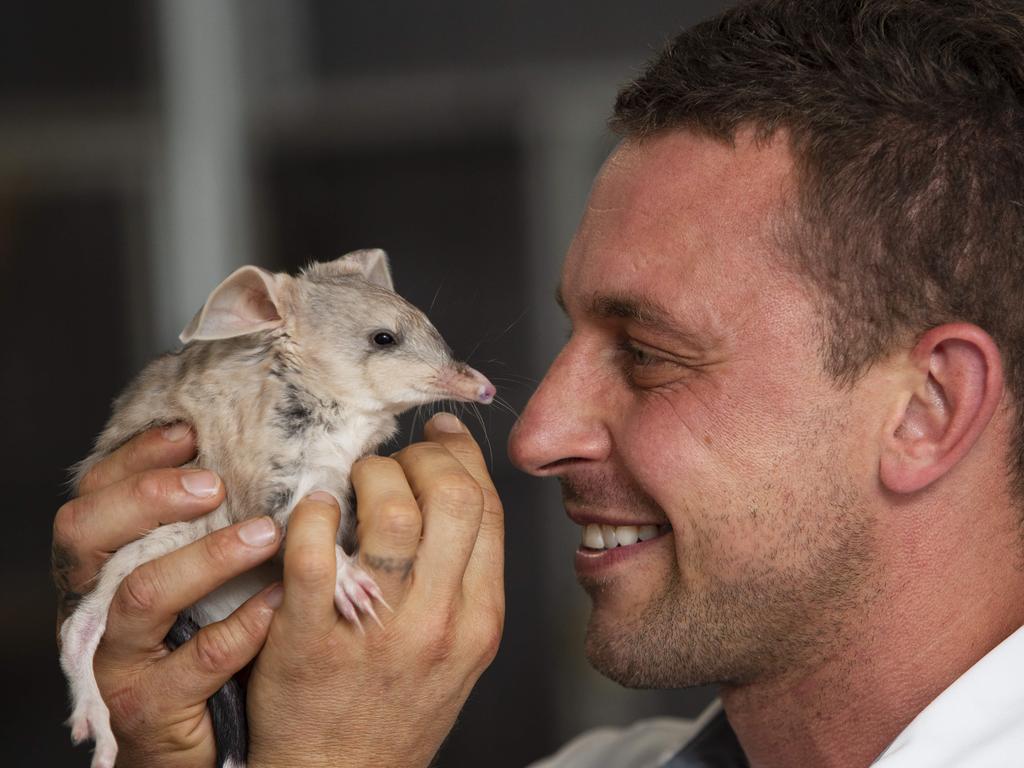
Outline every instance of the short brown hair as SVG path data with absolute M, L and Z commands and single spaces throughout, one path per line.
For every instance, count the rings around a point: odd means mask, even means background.
M 1024 495 L 1024 372 L 1024 7 L 1013 0 L 754 0 L 678 34 L 637 78 L 619 92 L 610 126 L 622 136 L 638 139 L 670 130 L 689 129 L 732 143 L 739 128 L 753 127 L 760 141 L 786 130 L 797 166 L 796 214 L 784 237 L 786 258 L 816 289 L 823 306 L 823 366 L 837 380 L 850 384 L 899 342 L 945 322 L 966 321 L 986 329 L 1002 351 L 1006 385 L 1018 408 L 1008 467 L 1018 500 Z

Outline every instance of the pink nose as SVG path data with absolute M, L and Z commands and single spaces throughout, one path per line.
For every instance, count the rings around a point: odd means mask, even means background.
M 496 393 L 496 387 L 482 374 L 469 366 L 461 365 L 445 374 L 441 379 L 442 387 L 455 398 L 465 401 L 478 402 L 482 404 L 487 404 L 491 403 Z

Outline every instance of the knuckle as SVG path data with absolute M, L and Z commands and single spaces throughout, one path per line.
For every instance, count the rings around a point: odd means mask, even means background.
M 231 631 L 223 624 L 207 626 L 193 637 L 193 653 L 199 671 L 211 675 L 223 672 L 231 666 L 234 655 L 234 644 L 232 640 Z
M 142 503 L 152 503 L 163 499 L 167 496 L 165 485 L 160 474 L 152 471 L 146 471 L 133 476 L 132 491 L 136 499 Z
M 488 666 L 495 658 L 499 650 L 503 634 L 504 617 L 502 612 L 496 610 L 486 620 L 482 622 L 478 631 L 477 645 L 479 649 L 481 660 L 484 666 Z
M 439 609 L 432 619 L 427 621 L 423 631 L 424 644 L 421 650 L 421 660 L 429 666 L 440 664 L 452 658 L 455 653 L 457 644 L 457 628 L 455 612 L 453 608 Z
M 228 627 L 236 640 L 235 647 L 240 648 L 250 648 L 263 640 L 267 625 L 259 613 L 240 609 L 229 622 Z
M 404 543 L 419 539 L 422 523 L 419 510 L 415 503 L 404 499 L 391 499 L 382 503 L 377 516 L 377 528 L 382 535 L 391 540 Z
M 484 501 L 483 491 L 477 483 L 467 474 L 456 471 L 448 471 L 440 474 L 436 479 L 436 483 L 429 493 L 429 498 L 432 503 L 458 509 L 482 509 Z
M 395 454 L 395 458 L 399 460 L 399 463 L 406 462 L 414 462 L 419 461 L 431 455 L 436 455 L 439 450 L 442 450 L 439 445 L 427 442 L 419 442 L 408 445 Z
M 236 536 L 233 530 L 222 529 L 209 534 L 201 539 L 202 553 L 203 558 L 212 566 L 231 562 L 236 551 L 234 544 Z
M 80 521 L 81 507 L 83 503 L 80 499 L 72 499 L 61 506 L 55 515 L 53 527 L 53 540 L 55 544 L 66 549 L 72 549 L 79 541 L 81 536 Z
M 293 547 L 293 551 L 286 553 L 293 555 L 295 564 L 294 574 L 303 584 L 316 585 L 335 580 L 337 576 L 337 566 L 332 553 L 330 558 L 326 557 L 320 549 L 309 546 Z
M 157 574 L 152 564 L 145 564 L 131 572 L 122 582 L 115 596 L 115 604 L 119 612 L 126 616 L 133 617 L 145 616 L 151 613 L 157 604 L 160 591 Z

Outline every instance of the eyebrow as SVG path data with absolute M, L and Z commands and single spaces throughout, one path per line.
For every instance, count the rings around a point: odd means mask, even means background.
M 611 293 L 613 294 L 594 294 L 585 310 L 587 314 L 598 319 L 623 319 L 633 322 L 650 330 L 674 337 L 701 348 L 706 348 L 708 341 L 675 319 L 664 306 L 648 297 Z M 555 300 L 562 311 L 568 314 L 560 283 L 555 290 Z

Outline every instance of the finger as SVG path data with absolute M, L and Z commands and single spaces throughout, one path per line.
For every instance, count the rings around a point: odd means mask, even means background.
M 444 446 L 429 442 L 413 444 L 395 455 L 405 474 L 422 511 L 423 534 L 416 565 L 417 573 L 430 577 L 416 580 L 417 587 L 439 590 L 438 598 L 448 599 L 461 590 L 463 577 L 478 534 L 483 507 L 483 492 L 474 478 Z
M 196 453 L 195 434 L 186 424 L 178 423 L 163 427 L 155 427 L 136 436 L 94 465 L 82 479 L 77 490 L 79 495 L 86 495 L 144 470 L 167 467 L 177 467 L 190 460 Z
M 103 643 L 109 646 L 109 652 L 116 657 L 133 658 L 151 653 L 154 648 L 159 647 L 179 612 L 198 601 L 232 578 L 247 571 L 272 556 L 279 546 L 279 531 L 270 518 L 261 517 L 221 529 L 166 555 L 139 566 L 120 585 L 111 604 Z
M 153 693 L 161 698 L 164 711 L 175 712 L 208 698 L 257 655 L 265 641 L 275 609 L 280 607 L 283 590 L 279 583 L 274 583 L 253 596 L 224 620 L 205 626 L 192 638 L 154 666 L 150 684 Z
M 405 593 L 420 540 L 422 525 L 420 510 L 401 465 L 393 459 L 375 456 L 358 461 L 353 467 L 352 479 L 357 504 L 359 548 L 358 561 L 377 583 L 389 605 L 397 606 Z
M 467 589 L 482 597 L 488 596 L 502 605 L 504 597 L 503 577 L 504 573 L 504 517 L 503 506 L 486 466 L 481 450 L 464 425 L 453 414 L 439 413 L 426 424 L 424 430 L 426 439 L 441 444 L 460 462 L 479 484 L 483 493 L 483 513 L 477 538 L 466 572 L 465 583 Z
M 162 524 L 191 519 L 214 510 L 224 501 L 224 487 L 217 475 L 206 470 L 192 469 L 157 469 L 144 471 L 105 486 L 94 492 L 71 500 L 61 507 L 54 520 L 53 535 L 54 551 L 62 554 L 60 567 L 67 569 L 67 579 L 76 591 L 83 591 L 112 552 Z
M 303 499 L 294 509 L 289 519 L 284 555 L 284 601 L 278 613 L 291 632 L 322 634 L 331 631 L 339 618 L 334 605 L 334 592 L 337 581 L 337 563 L 335 551 L 340 515 L 338 504 L 328 493 L 318 492 Z

